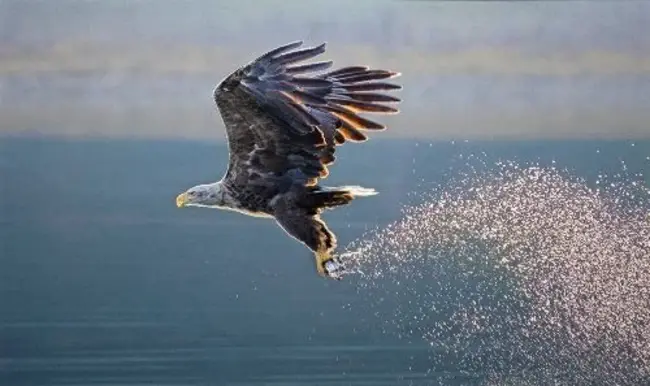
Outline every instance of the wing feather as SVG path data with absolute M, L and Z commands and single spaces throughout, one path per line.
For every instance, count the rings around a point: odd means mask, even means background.
M 301 41 L 295 41 L 276 48 L 272 50 L 269 51 L 258 58 L 257 61 L 263 61 L 269 59 L 298 47 L 300 47 L 303 43 L 303 41 L 299 40 Z
M 289 74 L 295 74 L 309 72 L 313 72 L 325 70 L 329 68 L 333 65 L 333 61 L 323 61 L 309 64 L 287 67 L 286 72 Z
M 346 74 L 361 73 L 368 70 L 370 68 L 366 66 L 347 66 L 349 67 L 344 67 L 330 72 L 325 75 L 328 77 L 334 77 L 341 76 Z
M 273 57 L 270 62 L 275 65 L 285 65 L 295 63 L 295 62 L 307 60 L 319 55 L 325 52 L 326 43 L 322 43 L 322 44 L 316 47 L 304 49 L 285 54 L 277 57 Z
M 401 75 L 398 73 L 387 71 L 380 71 L 369 71 L 361 73 L 356 73 L 340 77 L 335 79 L 340 83 L 345 84 L 350 84 L 369 81 L 375 80 L 379 80 L 392 78 Z
M 378 93 L 353 92 L 348 92 L 347 96 L 352 99 L 364 102 L 398 102 L 402 101 L 399 98 L 389 95 Z
M 328 175 L 327 165 L 334 162 L 334 148 L 347 141 L 360 142 L 367 140 L 364 130 L 384 130 L 385 126 L 361 116 L 360 113 L 386 114 L 398 113 L 398 109 L 391 105 L 400 102 L 399 98 L 386 94 L 381 91 L 399 90 L 402 86 L 382 81 L 398 76 L 397 72 L 370 68 L 366 66 L 348 66 L 324 73 L 316 74 L 333 66 L 331 61 L 300 63 L 325 53 L 326 43 L 313 47 L 299 49 L 303 42 L 297 41 L 279 47 L 269 51 L 233 73 L 218 85 L 215 91 L 215 99 L 226 125 L 231 156 L 229 171 L 236 165 L 238 170 L 257 175 L 294 175 L 297 171 L 309 185 Z M 243 178 L 239 184 L 248 183 Z
M 392 90 L 398 90 L 402 88 L 400 85 L 390 83 L 380 82 L 375 82 L 371 83 L 367 83 L 349 84 L 338 86 L 349 92 L 364 91 Z

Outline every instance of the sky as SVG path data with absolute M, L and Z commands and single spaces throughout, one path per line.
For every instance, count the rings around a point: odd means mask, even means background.
M 260 53 L 289 41 L 304 40 L 308 44 L 329 43 L 325 58 L 334 60 L 337 66 L 364 64 L 402 72 L 401 114 L 384 119 L 390 128 L 379 137 L 420 137 L 433 139 L 552 138 L 650 138 L 650 25 L 650 1 L 433 2 L 429 1 L 309 1 L 172 1 L 168 0 L 106 1 L 63 0 L 55 2 L 28 0 L 0 0 L 0 135 L 43 135 L 73 137 L 224 139 L 223 127 L 210 95 L 218 81 Z

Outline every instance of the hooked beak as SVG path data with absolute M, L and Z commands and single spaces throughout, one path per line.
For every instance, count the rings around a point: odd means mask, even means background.
M 187 193 L 181 193 L 183 194 L 179 194 L 176 199 L 176 204 L 178 208 L 181 208 L 185 206 L 188 200 L 188 196 Z

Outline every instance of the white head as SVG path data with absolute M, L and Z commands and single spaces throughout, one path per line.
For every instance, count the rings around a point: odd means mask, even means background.
M 221 182 L 215 182 L 217 183 L 197 185 L 191 188 L 177 196 L 176 200 L 176 204 L 179 208 L 187 206 L 206 207 L 222 207 L 226 205 L 225 200 L 225 193 L 221 186 Z

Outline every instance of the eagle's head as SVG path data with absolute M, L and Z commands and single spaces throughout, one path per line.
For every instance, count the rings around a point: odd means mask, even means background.
M 191 188 L 177 196 L 176 201 L 177 207 L 181 208 L 186 206 L 207 207 L 217 208 L 226 206 L 225 195 L 221 182 L 215 182 L 217 183 L 197 185 Z

